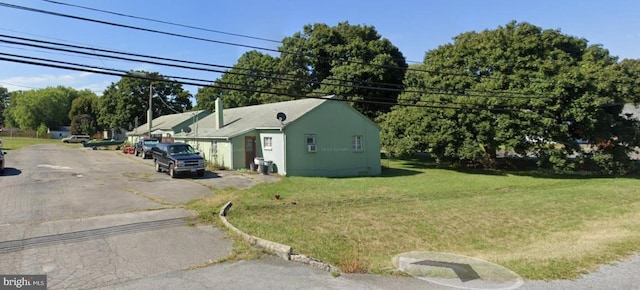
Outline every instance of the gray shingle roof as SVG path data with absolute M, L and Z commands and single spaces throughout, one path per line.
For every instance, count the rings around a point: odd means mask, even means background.
M 187 135 L 183 133 L 176 134 L 175 137 L 180 137 L 193 136 L 197 134 L 198 138 L 231 138 L 255 129 L 279 129 L 294 121 L 334 96 L 328 96 L 321 99 L 312 98 L 250 106 L 226 109 L 222 109 L 223 113 L 224 126 L 220 129 L 216 129 L 216 113 L 213 113 L 198 121 L 195 125 L 191 126 L 194 131 Z M 283 124 L 275 117 L 278 112 L 284 112 L 287 117 Z
M 166 115 L 155 118 L 152 122 L 152 131 L 160 130 L 165 131 L 171 131 L 173 128 L 190 119 L 195 115 L 201 114 L 205 110 L 200 110 L 198 111 L 193 111 L 175 114 Z M 129 133 L 135 135 L 148 133 L 148 128 L 146 123 L 136 128 Z

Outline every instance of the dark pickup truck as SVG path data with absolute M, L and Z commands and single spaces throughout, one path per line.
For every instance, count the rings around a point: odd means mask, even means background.
M 172 178 L 176 177 L 178 173 L 196 173 L 198 177 L 204 176 L 205 168 L 204 158 L 195 152 L 195 150 L 188 143 L 159 143 L 154 147 L 152 149 L 155 168 L 157 172 L 167 171 Z
M 155 138 L 144 138 L 136 142 L 134 146 L 134 150 L 135 156 L 141 156 L 144 160 L 148 157 L 152 157 L 152 148 L 156 146 L 159 142 L 159 140 Z

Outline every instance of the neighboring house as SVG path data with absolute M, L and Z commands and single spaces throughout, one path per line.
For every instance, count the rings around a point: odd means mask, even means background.
M 629 116 L 629 117 L 636 120 L 640 120 L 640 107 L 632 104 L 625 104 L 622 109 L 621 115 Z
M 202 153 L 206 160 L 214 165 L 230 169 L 251 168 L 255 158 L 259 157 L 272 162 L 272 172 L 282 175 L 295 176 L 369 176 L 381 174 L 379 126 L 343 101 L 332 100 L 330 96 L 319 99 L 311 98 L 275 103 L 227 109 L 223 109 L 221 100 L 217 99 L 215 105 L 216 111 L 195 124 L 192 132 L 173 135 L 176 141 L 187 142 Z
M 193 130 L 191 127 L 194 123 L 210 114 L 210 112 L 203 110 L 188 112 L 161 116 L 152 120 L 151 137 L 162 139 L 170 139 L 176 134 L 182 132 L 187 132 Z M 149 136 L 149 127 L 146 123 L 138 127 L 127 133 L 127 141 L 131 143 L 135 143 L 143 137 Z
M 56 127 L 48 128 L 48 134 L 54 139 L 61 139 L 67 137 L 71 135 L 70 128 L 70 126 L 60 126 Z
M 103 138 L 103 139 L 107 139 L 122 140 L 126 139 L 128 133 L 125 129 L 121 128 L 114 128 L 112 129 L 105 129 L 102 134 Z

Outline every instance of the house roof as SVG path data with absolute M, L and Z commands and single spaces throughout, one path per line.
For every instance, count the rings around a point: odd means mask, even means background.
M 195 116 L 200 115 L 206 111 L 202 110 L 197 111 L 193 111 L 181 113 L 160 116 L 152 120 L 152 126 L 151 131 L 173 131 L 174 127 L 178 126 L 186 121 L 188 121 Z M 136 135 L 145 134 L 149 132 L 147 123 L 146 123 L 132 130 L 129 134 Z
M 329 96 L 321 98 L 308 98 L 289 101 L 265 104 L 234 108 L 227 109 L 223 109 L 223 119 L 224 125 L 221 129 L 216 129 L 216 113 L 211 114 L 197 122 L 193 127 L 194 131 L 188 134 L 181 133 L 174 136 L 179 137 L 193 136 L 197 134 L 198 138 L 231 138 L 255 129 L 280 129 L 298 119 L 305 114 L 335 96 Z M 286 119 L 282 124 L 275 116 L 280 112 L 286 114 Z

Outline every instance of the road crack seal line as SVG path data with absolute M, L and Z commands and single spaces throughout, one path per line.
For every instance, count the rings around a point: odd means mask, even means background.
M 43 164 L 39 164 L 41 165 L 37 165 L 37 167 L 46 168 L 54 169 L 65 170 L 72 169 L 71 167 L 55 165 Z
M 161 205 L 171 206 L 175 206 L 177 204 L 163 200 L 147 195 L 144 194 L 134 190 L 130 190 L 128 189 L 127 191 L 134 194 L 135 195 L 145 198 L 153 202 L 157 203 Z
M 56 245 L 71 242 L 79 242 L 109 237 L 111 236 L 135 233 L 179 226 L 183 226 L 187 223 L 185 218 L 174 218 L 162 220 L 145 222 L 141 222 L 124 225 L 114 226 L 90 230 L 86 230 L 61 234 L 49 235 L 23 239 L 0 242 L 0 253 L 6 253 L 41 247 Z

